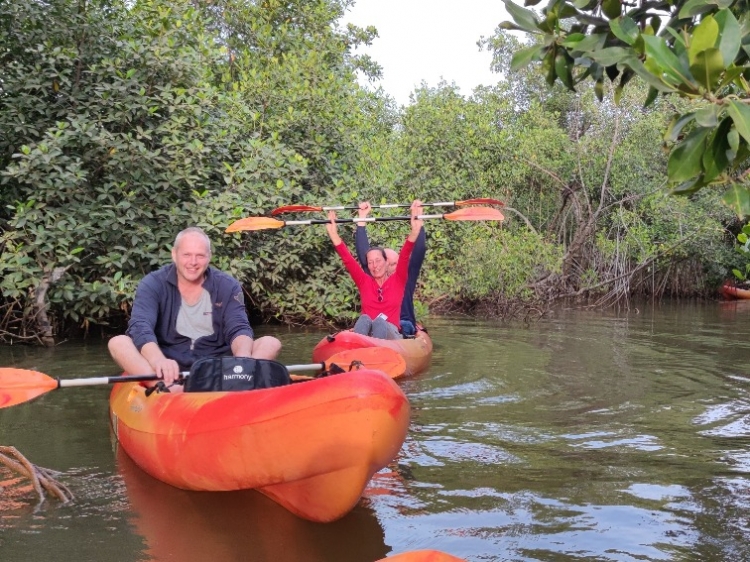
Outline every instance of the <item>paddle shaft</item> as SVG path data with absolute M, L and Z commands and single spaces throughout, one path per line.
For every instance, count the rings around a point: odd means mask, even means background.
M 450 202 L 442 202 L 422 203 L 421 207 L 451 207 L 467 203 L 463 201 L 452 201 Z M 390 204 L 386 203 L 387 204 L 371 205 L 372 209 L 406 208 L 411 207 L 412 203 L 394 203 Z M 346 206 L 342 205 L 340 206 L 325 206 L 321 207 L 321 211 L 338 210 L 355 210 L 359 209 L 359 206 Z
M 412 216 L 393 216 L 391 217 L 376 217 L 354 218 L 336 218 L 334 222 L 338 224 L 341 223 L 368 222 L 398 221 L 411 220 Z M 325 219 L 310 219 L 307 220 L 283 221 L 284 226 L 322 224 L 327 224 L 332 221 Z M 433 215 L 418 215 L 416 218 L 420 220 L 435 219 L 441 219 L 445 217 L 445 214 L 437 214 Z
M 161 378 L 154 374 L 145 374 L 143 375 L 127 375 L 104 377 L 98 377 L 71 379 L 58 379 L 58 388 L 103 385 L 118 383 L 138 382 L 159 380 Z M 309 364 L 291 365 L 287 366 L 287 370 L 292 371 L 309 371 L 322 370 L 326 368 L 325 363 L 313 363 Z M 184 371 L 179 374 L 184 377 L 188 376 L 190 372 Z
M 270 216 L 275 216 L 282 213 L 299 212 L 308 212 L 338 210 L 354 210 L 359 209 L 359 206 L 347 205 L 323 206 L 324 207 L 297 204 L 293 204 L 280 207 L 272 211 Z M 421 203 L 421 207 L 443 207 L 472 205 L 479 204 L 504 206 L 503 202 L 499 200 L 490 198 L 477 198 L 460 201 L 440 202 Z M 384 203 L 370 206 L 374 209 L 386 209 L 410 207 L 412 203 Z

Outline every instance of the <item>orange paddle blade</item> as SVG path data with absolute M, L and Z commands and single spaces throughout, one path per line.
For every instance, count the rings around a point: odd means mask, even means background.
M 246 218 L 235 221 L 228 226 L 225 232 L 229 232 L 250 231 L 268 229 L 277 229 L 283 227 L 285 222 L 267 217 L 248 217 Z
M 274 209 L 271 213 L 272 216 L 275 216 L 279 214 L 294 212 L 324 211 L 322 207 L 311 206 L 305 205 L 287 205 L 289 206 L 284 206 Z
M 326 362 L 326 369 L 330 370 L 331 366 L 335 365 L 347 371 L 354 371 L 362 369 L 370 369 L 382 371 L 392 378 L 396 378 L 404 375 L 406 371 L 406 363 L 404 357 L 394 350 L 386 347 L 368 347 L 348 350 L 340 352 L 330 357 Z
M 58 388 L 58 381 L 42 373 L 29 370 L 10 368 L 0 368 L 0 408 L 10 407 L 33 399 L 45 393 Z
M 455 204 L 457 206 L 461 206 L 479 204 L 484 204 L 504 206 L 503 202 L 499 200 L 491 198 L 476 198 L 472 199 L 460 201 L 456 201 Z
M 472 221 L 487 220 L 493 220 L 500 221 L 504 220 L 504 215 L 499 210 L 488 207 L 468 207 L 442 216 L 447 220 L 459 221 L 466 220 Z

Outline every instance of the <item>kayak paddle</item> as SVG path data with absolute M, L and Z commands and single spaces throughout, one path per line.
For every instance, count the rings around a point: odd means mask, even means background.
M 155 381 L 160 379 L 155 374 L 129 375 L 67 379 L 54 378 L 37 371 L 13 368 L 0 368 L 0 409 L 24 403 L 58 388 L 103 385 L 128 382 Z M 406 369 L 405 359 L 393 349 L 382 347 L 347 350 L 334 355 L 324 362 L 286 366 L 288 371 L 319 371 L 335 373 L 364 369 L 380 370 L 392 378 L 403 375 Z M 308 377 L 294 376 L 293 380 L 304 380 Z M 182 376 L 188 376 L 189 372 L 183 372 Z
M 282 213 L 298 212 L 321 211 L 337 210 L 355 210 L 360 208 L 357 206 L 325 206 L 321 207 L 317 206 L 299 205 L 287 205 L 275 209 L 270 213 L 272 217 Z M 503 202 L 499 200 L 490 198 L 476 198 L 459 201 L 426 203 L 422 203 L 422 207 L 437 207 L 460 206 L 486 204 L 504 206 Z M 382 209 L 411 207 L 411 203 L 396 203 L 394 204 L 388 204 L 372 205 L 372 209 Z
M 285 226 L 319 224 L 327 224 L 332 222 L 326 219 L 318 219 L 291 221 L 283 221 L 267 217 L 249 217 L 232 222 L 225 232 L 252 231 L 281 228 Z M 416 217 L 421 220 L 434 219 L 443 219 L 451 221 L 472 221 L 491 220 L 500 221 L 504 220 L 504 215 L 497 209 L 486 207 L 469 207 L 446 214 L 422 215 Z M 373 222 L 411 220 L 411 216 L 393 216 L 388 217 L 344 218 L 336 218 L 335 223 Z

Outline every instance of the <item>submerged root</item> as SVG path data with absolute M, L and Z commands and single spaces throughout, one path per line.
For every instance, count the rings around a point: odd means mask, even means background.
M 10 446 L 0 446 L 0 465 L 4 465 L 15 472 L 30 480 L 39 500 L 38 505 L 41 505 L 45 499 L 45 491 L 51 496 L 55 497 L 63 503 L 67 503 L 73 500 L 73 494 L 66 486 L 55 478 L 56 472 L 46 468 L 37 466 L 32 463 L 14 447 Z

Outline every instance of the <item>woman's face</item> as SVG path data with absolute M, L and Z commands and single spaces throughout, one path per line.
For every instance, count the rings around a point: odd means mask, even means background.
M 367 264 L 371 275 L 376 279 L 381 279 L 386 276 L 387 264 L 382 252 L 379 250 L 370 250 L 367 254 Z

